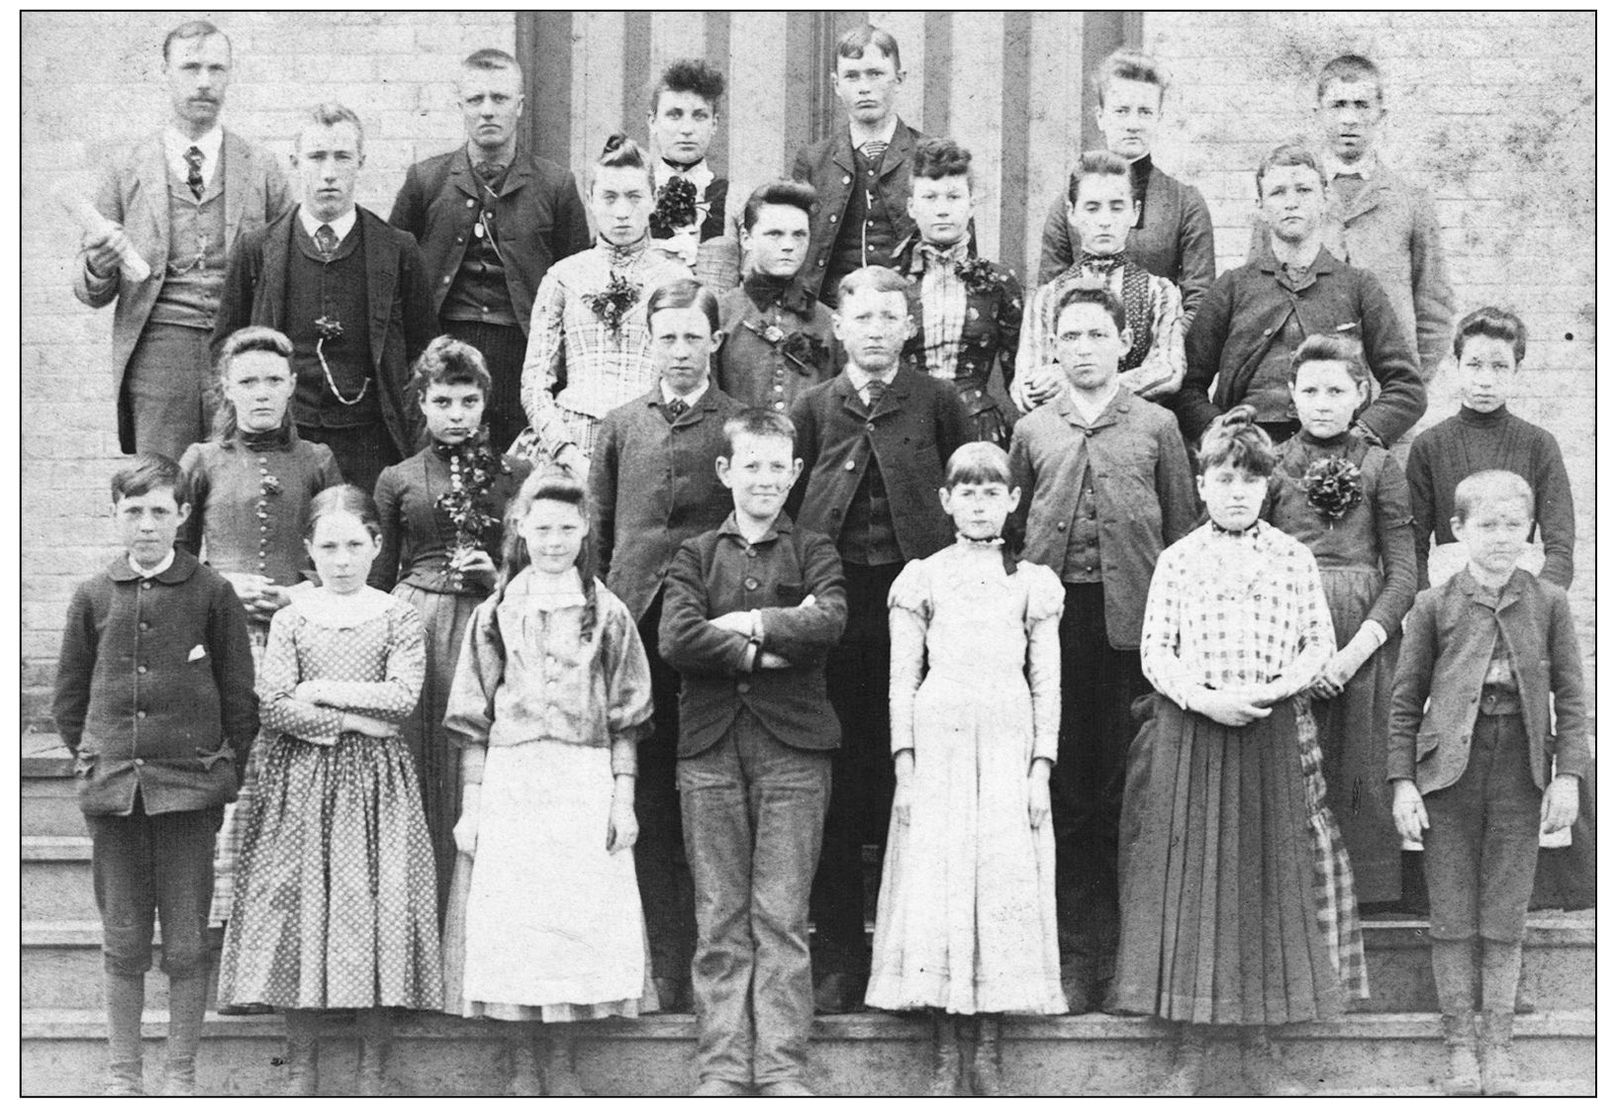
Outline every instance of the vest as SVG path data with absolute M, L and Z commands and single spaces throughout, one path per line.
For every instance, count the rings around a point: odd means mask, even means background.
M 149 318 L 150 322 L 212 330 L 220 301 L 227 255 L 223 165 L 221 160 L 200 202 L 193 195 L 184 178 L 170 171 L 167 177 L 170 231 L 169 248 L 163 279 Z
M 293 405 L 295 422 L 302 426 L 337 428 L 370 425 L 382 419 L 369 342 L 369 309 L 361 221 L 357 221 L 329 263 L 323 261 L 299 218 L 292 218 L 292 248 L 288 252 L 285 304 L 287 333 L 295 346 L 292 361 L 296 377 Z M 330 383 L 317 351 L 319 336 L 315 321 L 322 317 L 340 322 L 342 336 L 324 341 L 322 353 L 330 372 Z M 332 383 L 349 402 L 359 397 L 358 403 L 344 404 L 332 390 Z
M 489 188 L 498 194 L 510 172 L 508 168 L 486 186 L 481 186 L 481 178 L 473 171 L 473 179 L 479 182 L 481 209 L 479 217 L 472 225 L 461 263 L 440 310 L 440 319 L 470 321 L 501 326 L 519 327 L 506 281 L 505 266 L 495 239 L 506 232 L 496 223 L 496 212 L 490 205 Z M 508 243 L 505 250 L 513 249 Z
M 866 265 L 891 265 L 897 241 L 887 199 L 880 191 L 880 162 L 871 162 L 861 150 L 854 149 L 855 179 L 834 247 L 824 287 L 834 293 L 842 277 Z

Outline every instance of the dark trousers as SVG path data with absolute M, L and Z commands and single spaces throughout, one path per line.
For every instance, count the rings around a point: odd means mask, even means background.
M 1522 718 L 1518 715 L 1478 715 L 1467 766 L 1454 785 L 1423 797 L 1430 825 L 1424 836 L 1425 870 L 1430 902 L 1431 936 L 1438 940 L 1469 940 L 1478 936 L 1489 941 L 1516 944 L 1522 941 L 1536 868 L 1542 795 L 1531 774 L 1529 744 Z
M 813 883 L 810 912 L 816 926 L 815 973 L 868 973 L 869 952 L 864 929 L 866 903 L 862 847 L 870 843 L 884 850 L 895 782 L 890 746 L 889 701 L 890 645 L 887 617 L 887 595 L 903 563 L 874 566 L 845 563 L 849 619 L 842 640 L 827 658 L 828 696 L 842 728 L 842 744 L 832 757 L 832 783 L 820 862 Z
M 1063 979 L 1080 986 L 1098 1000 L 1100 986 L 1111 977 L 1119 931 L 1119 831 L 1128 751 L 1136 730 L 1131 714 L 1132 700 L 1150 690 L 1141 673 L 1139 651 L 1113 649 L 1107 637 L 1103 584 L 1066 584 L 1066 603 L 1059 627 L 1062 674 L 1062 711 L 1057 762 L 1051 774 L 1051 813 L 1055 840 L 1057 925 Z
M 215 409 L 211 387 L 214 376 L 209 348 L 210 331 L 173 324 L 148 323 L 135 345 L 126 368 L 123 388 L 133 427 L 135 452 L 159 452 L 177 462 L 188 445 L 208 438 Z
M 492 390 L 487 402 L 484 419 L 490 430 L 491 445 L 498 452 L 504 453 L 528 423 L 521 401 L 521 378 L 527 343 L 525 333 L 517 326 L 490 325 L 475 321 L 442 320 L 443 332 L 467 343 L 481 352 L 492 379 Z
M 332 451 L 344 481 L 373 495 L 381 470 L 401 460 L 384 423 L 377 422 L 353 427 L 332 428 L 298 424 L 300 438 L 327 445 Z
M 138 978 L 151 968 L 154 914 L 161 919 L 163 942 L 162 968 L 174 980 L 207 973 L 207 931 L 213 884 L 213 858 L 216 834 L 222 821 L 223 806 L 148 816 L 137 791 L 133 812 L 127 816 L 85 815 L 92 839 L 92 871 L 95 896 L 103 927 L 103 957 L 107 973 Z
M 761 1085 L 804 1078 L 813 1012 L 813 990 L 808 941 L 808 895 L 818 859 L 831 779 L 831 752 L 796 749 L 773 737 L 750 712 L 742 710 L 723 738 L 700 754 L 679 760 L 678 774 L 684 809 L 685 846 L 695 884 L 698 934 L 693 980 L 698 1027 L 698 1064 L 700 1078 Z
M 662 603 L 661 591 L 638 625 L 651 669 L 654 733 L 639 745 L 634 807 L 641 831 L 634 848 L 636 874 L 641 896 L 654 977 L 682 981 L 690 979 L 696 929 L 692 875 L 685 855 L 677 770 L 679 674 L 659 656 L 658 633 Z

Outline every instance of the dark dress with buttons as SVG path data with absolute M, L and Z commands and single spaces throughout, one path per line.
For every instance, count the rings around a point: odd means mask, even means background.
M 795 282 L 754 274 L 748 276 L 742 286 L 725 293 L 719 302 L 720 326 L 726 337 L 715 359 L 714 374 L 718 388 L 743 404 L 788 413 L 797 396 L 811 387 L 836 375 L 840 367 L 839 346 L 834 336 L 832 313 Z

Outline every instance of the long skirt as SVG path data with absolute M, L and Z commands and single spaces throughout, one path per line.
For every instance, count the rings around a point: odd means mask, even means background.
M 402 582 L 393 589 L 393 595 L 409 602 L 421 614 L 426 630 L 426 675 L 414 715 L 403 724 L 403 737 L 417 764 L 421 784 L 423 809 L 438 876 L 437 902 L 441 915 L 445 910 L 456 854 L 452 831 L 459 818 L 462 787 L 459 748 L 451 743 L 443 726 L 449 695 L 471 613 L 483 599 L 477 595 L 433 592 Z
M 248 754 L 242 783 L 235 801 L 225 806 L 222 823 L 217 837 L 214 864 L 214 889 L 209 921 L 210 927 L 222 927 L 227 923 L 233 907 L 235 879 L 241 844 L 262 770 L 264 751 L 268 744 L 268 738 L 261 733 L 256 736 Z M 267 639 L 268 623 L 250 618 L 248 622 L 249 640 L 255 675 L 260 670 Z
M 243 838 L 235 892 L 235 910 L 227 928 L 219 975 L 219 1001 L 232 1004 L 258 1003 L 290 1008 L 365 1008 L 380 1006 L 436 1010 L 441 1002 L 441 970 L 433 863 L 419 800 L 419 787 L 411 757 L 401 740 L 347 735 L 331 748 L 283 736 L 266 745 L 259 790 Z
M 1313 847 L 1295 717 L 1283 707 L 1243 728 L 1227 728 L 1158 696 L 1154 719 L 1145 725 L 1131 748 L 1121 831 L 1121 932 L 1112 1004 L 1123 1010 L 1196 1023 L 1272 1026 L 1310 1020 L 1339 1012 L 1342 1001 L 1336 971 L 1317 920 Z
M 607 852 L 607 837 L 613 782 L 608 749 L 552 741 L 489 748 L 481 790 L 477 849 L 451 895 L 451 917 L 464 923 L 445 932 L 446 1010 L 457 1015 L 554 1022 L 638 1015 L 655 995 L 649 976 L 645 931 L 632 851 Z

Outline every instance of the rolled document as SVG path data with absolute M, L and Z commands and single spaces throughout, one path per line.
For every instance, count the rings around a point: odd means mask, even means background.
M 115 228 L 114 224 L 100 213 L 88 200 L 63 193 L 58 195 L 58 200 L 85 233 L 108 233 Z M 147 262 L 127 243 L 119 252 L 121 270 L 130 281 L 137 283 L 143 282 L 151 276 L 151 269 Z

